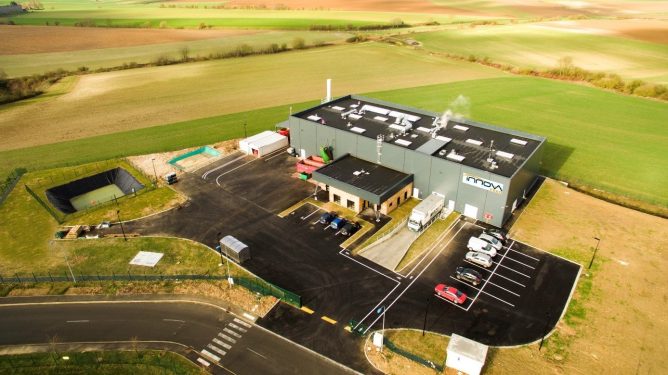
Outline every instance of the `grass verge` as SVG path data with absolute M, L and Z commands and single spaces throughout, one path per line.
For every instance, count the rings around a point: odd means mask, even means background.
M 49 353 L 40 353 L 0 356 L 0 372 L 20 375 L 65 374 L 82 374 L 117 375 L 142 373 L 143 374 L 158 374 L 191 375 L 201 374 L 200 368 L 180 355 L 171 352 L 146 350 L 132 351 L 59 352 L 54 350 Z
M 448 229 L 453 222 L 461 215 L 456 212 L 452 212 L 449 216 L 441 220 L 437 220 L 425 231 L 420 235 L 410 247 L 400 262 L 396 269 L 401 270 L 413 260 L 425 252 L 429 247 L 433 245 L 436 240 L 444 231 Z

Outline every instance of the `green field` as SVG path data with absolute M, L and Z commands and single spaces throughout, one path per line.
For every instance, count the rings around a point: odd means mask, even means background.
M 398 19 L 411 24 L 435 21 L 442 23 L 451 23 L 462 22 L 472 19 L 472 17 L 443 14 L 427 14 L 413 13 L 361 11 L 240 9 L 212 9 L 213 4 L 198 4 L 198 8 L 185 8 L 183 3 L 178 8 L 160 7 L 160 3 L 152 1 L 109 1 L 95 2 L 83 0 L 79 1 L 42 1 L 46 9 L 9 18 L 18 25 L 44 25 L 47 20 L 52 23 L 57 20 L 62 25 L 73 25 L 78 22 L 90 21 L 99 26 L 128 27 L 157 26 L 164 20 L 168 27 L 197 27 L 202 23 L 216 27 L 250 28 L 255 29 L 307 29 L 314 25 L 329 25 L 345 27 L 349 25 L 355 26 L 388 24 L 392 21 Z
M 668 182 L 668 159 L 665 155 L 665 146 L 668 142 L 668 131 L 664 125 L 668 116 L 668 104 L 650 100 L 622 95 L 580 85 L 528 77 L 507 77 L 493 79 L 475 80 L 372 93 L 367 95 L 382 99 L 442 112 L 453 99 L 462 93 L 471 99 L 471 119 L 547 136 L 548 142 L 543 159 L 542 172 L 549 176 L 583 184 L 664 206 L 668 205 L 668 196 L 664 188 Z M 11 168 L 22 166 L 33 169 L 109 158 L 123 154 L 139 154 L 185 148 L 243 136 L 243 124 L 248 118 L 248 134 L 268 129 L 287 118 L 290 106 L 294 112 L 315 104 L 315 101 L 206 118 L 73 141 L 16 150 L 0 152 L 0 158 L 6 161 L 0 168 L 0 173 L 7 174 Z
M 548 25 L 530 24 L 493 26 L 447 30 L 410 35 L 410 37 L 422 43 L 425 49 L 465 56 L 487 57 L 496 62 L 511 64 L 515 66 L 542 69 L 556 67 L 559 59 L 566 56 L 572 57 L 575 65 L 588 70 L 616 73 L 625 78 L 640 79 L 657 83 L 668 83 L 668 45 L 635 40 L 613 35 L 597 35 L 559 30 Z M 607 22 L 621 22 L 611 20 Z
M 245 44 L 256 49 L 267 48 L 272 42 L 280 45 L 284 43 L 290 47 L 295 38 L 302 38 L 309 45 L 338 41 L 346 38 L 351 34 L 335 32 L 283 31 L 263 31 L 258 33 L 242 35 L 233 35 L 219 38 L 116 48 L 94 49 L 60 52 L 10 55 L 0 54 L 0 67 L 10 76 L 22 76 L 53 71 L 60 68 L 74 71 L 83 66 L 91 69 L 115 67 L 134 62 L 139 64 L 155 62 L 158 58 L 168 58 L 178 60 L 182 58 L 181 51 L 184 47 L 189 48 L 189 57 L 208 56 L 212 54 L 223 54 L 233 50 L 240 45 Z
M 267 55 L 111 72 L 81 76 L 72 91 L 65 95 L 31 105 L 8 106 L 0 109 L 0 150 L 13 149 L 153 126 L 322 98 L 325 94 L 325 79 L 332 78 L 334 95 L 412 87 L 430 84 L 480 78 L 498 77 L 506 74 L 495 69 L 427 54 L 422 52 L 380 43 L 362 43 Z M 255 114 L 249 113 L 248 122 L 256 122 Z M 266 123 L 264 129 L 272 127 L 271 123 Z

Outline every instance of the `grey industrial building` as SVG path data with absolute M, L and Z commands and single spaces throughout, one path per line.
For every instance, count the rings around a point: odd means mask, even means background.
M 500 227 L 524 199 L 538 177 L 545 138 L 527 133 L 461 119 L 443 119 L 439 114 L 356 95 L 348 95 L 292 115 L 280 125 L 290 129 L 290 144 L 301 157 L 318 154 L 322 146 L 332 146 L 335 165 L 342 159 L 359 159 L 408 175 L 399 180 L 412 183 L 410 194 L 401 193 L 407 198 L 411 195 L 421 199 L 434 192 L 445 196 L 448 208 L 461 212 L 465 215 Z M 345 190 L 350 181 L 326 175 L 320 171 L 316 171 L 313 178 L 329 186 Z M 359 197 L 372 197 L 373 192 L 360 192 L 359 188 L 351 185 L 347 192 Z M 380 204 L 363 198 L 356 211 L 370 203 Z M 368 173 L 364 171 L 349 167 L 348 173 Z

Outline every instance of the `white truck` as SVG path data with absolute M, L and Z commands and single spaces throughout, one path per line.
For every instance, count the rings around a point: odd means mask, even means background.
M 409 229 L 417 232 L 422 230 L 440 213 L 444 206 L 445 200 L 444 196 L 436 193 L 433 193 L 417 205 L 412 211 L 407 224 Z

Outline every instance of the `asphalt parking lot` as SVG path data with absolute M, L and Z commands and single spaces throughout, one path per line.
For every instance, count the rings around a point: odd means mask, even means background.
M 175 187 L 190 197 L 190 202 L 179 209 L 127 224 L 129 230 L 145 235 L 168 235 L 191 239 L 213 247 L 221 235 L 233 235 L 250 247 L 252 259 L 242 265 L 253 273 L 274 284 L 299 294 L 306 309 L 300 310 L 283 304 L 259 323 L 273 331 L 364 372 L 369 371 L 356 348 L 355 337 L 343 330 L 354 319 L 365 332 L 380 328 L 382 315 L 377 312 L 384 307 L 387 328 L 407 328 L 422 329 L 426 318 L 426 330 L 447 334 L 457 333 L 484 343 L 497 346 L 525 344 L 536 340 L 555 326 L 565 307 L 580 268 L 575 264 L 515 241 L 498 255 L 492 268 L 483 271 L 485 282 L 476 288 L 453 279 L 455 268 L 462 264 L 468 237 L 482 231 L 475 224 L 459 221 L 429 250 L 410 265 L 403 274 L 389 271 L 338 246 L 347 238 L 315 222 L 323 211 L 311 204 L 302 205 L 283 219 L 275 215 L 314 193 L 313 185 L 293 177 L 295 159 L 280 151 L 260 159 L 238 154 L 230 155 L 194 173 L 187 174 Z M 434 285 L 449 282 L 470 296 L 464 305 L 459 306 L 434 297 Z M 326 195 L 321 192 L 318 199 L 326 200 Z

